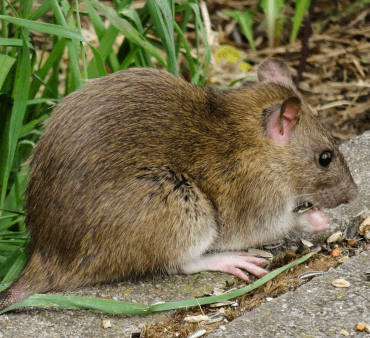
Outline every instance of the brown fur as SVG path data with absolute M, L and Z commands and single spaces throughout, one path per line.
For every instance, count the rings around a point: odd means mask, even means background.
M 290 140 L 287 146 L 278 145 L 266 136 L 265 124 L 270 106 L 279 105 L 289 96 L 298 96 L 293 86 L 274 83 L 263 83 L 239 90 L 223 90 L 196 87 L 165 72 L 152 69 L 130 69 L 92 81 L 63 100 L 50 118 L 30 162 L 30 176 L 27 189 L 26 206 L 27 226 L 31 233 L 30 256 L 28 264 L 8 291 L 0 294 L 0 309 L 31 294 L 77 287 L 82 285 L 113 281 L 124 276 L 167 269 L 175 272 L 192 257 L 192 252 L 212 234 L 216 236 L 207 250 L 241 249 L 267 242 L 282 236 L 290 229 L 271 228 L 266 221 L 281 213 L 287 200 L 297 195 L 335 188 L 339 184 L 343 184 L 344 194 L 332 202 L 319 193 L 317 205 L 330 208 L 350 199 L 356 189 L 344 160 L 331 136 L 314 117 L 307 106 L 303 105 L 300 121 L 295 128 L 296 137 Z M 331 149 L 335 156 L 330 170 L 324 170 L 317 165 L 317 157 L 325 149 Z

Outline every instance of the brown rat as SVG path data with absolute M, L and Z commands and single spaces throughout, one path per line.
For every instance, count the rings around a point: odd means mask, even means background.
M 288 66 L 279 59 L 266 59 L 257 70 L 259 84 L 238 90 L 224 90 L 196 87 L 168 73 L 153 69 L 129 69 L 95 80 L 63 99 L 47 122 L 45 131 L 32 156 L 26 196 L 26 224 L 31 233 L 28 264 L 8 289 L 0 293 L 0 310 L 33 294 L 116 280 L 128 275 L 159 271 L 174 273 L 191 273 L 204 270 L 217 270 L 229 272 L 245 280 L 247 276 L 242 269 L 261 277 L 267 272 L 261 268 L 265 261 L 238 251 L 278 239 L 297 229 L 315 232 L 325 230 L 329 223 L 320 208 L 332 208 L 355 199 L 357 191 L 345 161 L 330 133 L 318 122 L 308 107 L 303 103 L 292 82 Z

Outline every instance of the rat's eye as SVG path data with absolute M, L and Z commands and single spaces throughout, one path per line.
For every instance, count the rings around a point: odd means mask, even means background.
M 331 151 L 325 151 L 321 153 L 318 160 L 320 165 L 325 168 L 328 167 L 332 160 L 332 155 Z

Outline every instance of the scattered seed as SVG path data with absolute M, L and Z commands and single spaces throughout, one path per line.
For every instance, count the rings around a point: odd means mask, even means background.
M 336 242 L 342 237 L 343 233 L 340 231 L 339 231 L 335 233 L 330 236 L 327 240 L 328 243 L 332 243 Z
M 356 224 L 354 224 L 346 228 L 345 233 L 346 234 L 344 234 L 347 241 L 349 240 L 353 240 L 357 237 L 359 233 L 358 228 Z
M 268 258 L 272 259 L 274 256 L 270 253 L 262 250 L 251 248 L 249 250 L 248 248 L 248 253 L 254 256 L 265 257 L 263 258 Z
M 211 318 L 205 315 L 197 315 L 195 316 L 188 316 L 184 318 L 184 321 L 190 323 L 198 323 L 204 321 L 206 321 L 210 319 Z
M 349 258 L 348 256 L 344 256 L 342 257 L 336 262 L 341 263 L 342 263 Z
M 366 218 L 362 223 L 362 225 L 366 225 L 364 226 L 369 225 L 370 225 L 370 216 Z
M 325 274 L 321 271 L 311 271 L 303 273 L 298 276 L 298 279 L 304 279 L 316 276 L 322 275 Z
M 201 337 L 206 334 L 206 330 L 205 329 L 202 329 L 198 330 L 195 332 L 189 335 L 187 338 L 196 338 Z
M 335 279 L 337 280 L 333 280 L 332 283 L 333 286 L 341 288 L 346 288 L 350 286 L 350 283 L 343 279 Z
M 321 246 L 318 245 L 314 247 L 311 249 L 311 252 L 320 252 L 322 250 Z
M 306 240 L 302 239 L 301 238 L 301 242 L 307 247 L 310 248 L 314 246 L 314 244 Z
M 213 308 L 221 307 L 226 306 L 230 306 L 234 307 L 238 306 L 238 303 L 234 301 L 222 301 L 224 302 L 213 303 L 215 304 L 210 304 L 210 307 Z
M 233 287 L 235 288 L 231 288 L 227 290 L 222 294 L 224 294 L 237 290 L 237 288 Z
M 349 336 L 349 335 L 348 331 L 344 330 L 340 330 L 342 331 L 340 333 L 345 336 Z
M 274 249 L 280 247 L 284 244 L 285 241 L 284 240 L 280 240 L 280 241 L 269 243 L 268 243 L 262 246 L 266 249 L 269 250 Z
M 356 239 L 349 239 L 351 240 L 347 240 L 347 241 L 350 246 L 354 246 L 355 242 L 356 244 Z
M 365 327 L 360 323 L 358 323 L 357 325 L 356 323 L 355 330 L 360 331 L 364 331 L 365 329 Z
M 110 320 L 103 320 L 103 321 L 102 325 L 104 329 L 106 329 L 112 327 Z
M 218 288 L 214 288 L 213 291 L 213 295 L 215 296 L 222 295 L 225 291 L 225 290 Z
M 340 257 L 341 254 L 340 249 L 336 248 L 335 248 L 331 251 L 330 255 L 333 257 Z
M 224 320 L 224 316 L 226 315 L 221 314 L 217 314 L 213 316 L 210 319 L 204 323 L 205 324 L 207 325 L 210 324 Z
M 135 333 L 131 333 L 130 338 L 140 338 L 141 336 L 141 332 L 133 332 Z
M 369 219 L 370 217 L 368 217 L 359 227 L 359 229 L 358 229 L 361 234 L 365 234 L 363 233 L 370 229 L 370 223 Z

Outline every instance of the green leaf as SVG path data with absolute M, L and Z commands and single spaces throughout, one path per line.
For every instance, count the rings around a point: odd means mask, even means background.
M 59 64 L 63 56 L 64 51 L 66 44 L 66 40 L 67 39 L 63 38 L 58 40 L 56 44 L 53 47 L 48 57 L 41 68 L 39 69 L 33 74 L 34 78 L 31 84 L 30 94 L 30 98 L 34 98 L 38 92 L 40 88 L 43 83 L 43 81 L 49 73 L 50 69 L 57 63 Z M 47 88 L 45 91 L 49 90 Z M 59 86 L 59 80 L 58 83 Z
M 0 45 L 3 46 L 12 46 L 19 47 L 23 46 L 23 42 L 22 39 L 8 38 L 0 38 Z M 31 43 L 27 42 L 28 46 L 30 49 L 34 49 L 34 47 Z
M 235 20 L 240 26 L 242 32 L 248 41 L 250 46 L 251 50 L 256 51 L 255 43 L 253 33 L 253 21 L 252 16 L 250 12 L 242 12 L 234 10 L 226 10 L 222 12 L 224 13 L 230 17 L 234 18 Z
M 11 68 L 16 60 L 16 59 L 6 55 L 0 54 L 0 90 Z M 15 40 L 13 39 L 6 39 L 9 40 Z M 1 40 L 0 43 L 1 45 Z M 1 105 L 1 101 L 0 103 Z
M 159 35 L 166 52 L 167 56 L 167 69 L 174 75 L 178 76 L 176 53 L 174 39 L 174 12 L 173 3 L 168 0 L 148 0 L 147 3 L 151 18 L 152 18 L 155 30 Z
M 16 81 L 14 91 L 14 103 L 12 109 L 12 113 L 9 122 L 8 134 L 3 138 L 2 149 L 5 151 L 0 154 L 1 165 L 0 163 L 0 179 L 2 183 L 2 188 L 0 202 L 0 208 L 4 205 L 10 172 L 12 167 L 17 144 L 25 113 L 27 106 L 27 102 L 29 93 L 30 85 L 29 79 L 31 75 L 31 62 L 29 56 L 29 49 L 25 37 L 21 55 L 19 72 L 16 76 Z
M 296 41 L 298 33 L 305 15 L 308 11 L 310 4 L 310 0 L 295 0 L 296 5 L 296 9 L 293 20 L 293 27 L 290 39 L 290 42 L 293 43 Z
M 23 241 L 23 244 L 21 248 L 19 248 L 13 252 L 11 256 L 0 266 L 0 277 L 4 275 L 4 277 L 1 283 L 3 285 L 9 283 L 15 279 L 19 274 L 23 268 L 27 260 L 27 256 L 25 248 L 27 241 Z
M 157 59 L 162 65 L 166 67 L 166 63 L 158 52 L 128 21 L 124 19 L 119 17 L 118 15 L 113 9 L 106 6 L 96 0 L 85 0 L 91 3 L 97 9 L 101 11 L 107 18 L 126 38 L 135 43 L 139 45 L 145 49 Z
M 261 4 L 266 16 L 267 25 L 268 29 L 269 45 L 269 47 L 273 47 L 275 38 L 275 33 L 278 33 L 276 29 L 277 23 L 280 13 L 282 9 L 285 5 L 283 0 L 263 0 Z
M 41 22 L 37 22 L 25 19 L 19 18 L 9 17 L 11 16 L 0 15 L 0 19 L 3 19 L 18 26 L 23 27 L 41 32 L 48 34 L 54 35 L 70 39 L 73 39 L 87 43 L 88 43 L 80 34 L 72 30 L 67 27 L 63 27 L 58 25 Z
M 0 20 L 2 19 L 12 23 L 16 25 L 34 30 L 48 34 L 54 35 L 70 39 L 81 41 L 89 45 L 96 59 L 99 76 L 104 76 L 107 74 L 105 68 L 104 62 L 95 47 L 94 47 L 79 34 L 79 33 L 72 30 L 67 27 L 41 22 L 36 22 L 29 20 L 2 15 L 0 15 Z
M 297 260 L 278 269 L 272 272 L 244 288 L 240 289 L 218 296 L 206 297 L 176 302 L 170 302 L 152 305 L 147 305 L 143 304 L 117 301 L 111 300 L 82 297 L 47 295 L 34 295 L 1 311 L 0 314 L 22 306 L 52 307 L 56 307 L 68 309 L 92 309 L 109 313 L 131 315 L 145 315 L 182 308 L 210 304 L 231 299 L 240 296 L 257 288 L 286 270 L 295 266 L 303 262 L 315 254 L 314 252 L 306 255 Z

